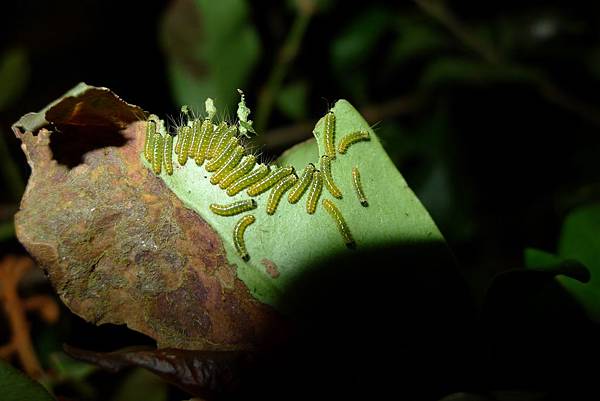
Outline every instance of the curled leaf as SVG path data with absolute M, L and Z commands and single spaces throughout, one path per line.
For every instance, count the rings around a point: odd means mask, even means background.
M 252 362 L 252 356 L 246 352 L 234 351 L 215 352 L 205 351 L 188 351 L 173 349 L 154 350 L 150 349 L 124 350 L 103 353 L 84 350 L 65 345 L 65 351 L 71 356 L 77 359 L 95 364 L 113 373 L 129 367 L 142 367 L 158 375 L 166 381 L 179 387 L 191 394 L 206 397 L 212 397 L 233 392 L 239 388 L 242 373 Z
M 82 84 L 41 112 L 28 115 L 13 126 L 32 171 L 15 223 L 18 238 L 46 272 L 61 298 L 72 311 L 90 322 L 124 324 L 155 339 L 160 347 L 212 350 L 251 348 L 280 333 L 281 319 L 272 309 L 253 298 L 244 283 L 238 279 L 235 267 L 226 260 L 221 238 L 201 217 L 187 208 L 168 188 L 140 163 L 139 158 L 143 145 L 143 124 L 137 122 L 147 116 L 143 110 L 122 100 L 106 88 L 95 88 Z

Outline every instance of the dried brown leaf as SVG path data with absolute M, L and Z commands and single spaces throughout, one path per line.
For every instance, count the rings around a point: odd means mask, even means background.
M 212 398 L 235 392 L 240 386 L 246 370 L 255 363 L 252 355 L 243 351 L 187 351 L 175 349 L 167 349 L 155 350 L 151 349 L 123 350 L 112 352 L 96 352 L 84 350 L 65 345 L 64 349 L 70 356 L 83 361 L 95 364 L 114 373 L 128 367 L 142 367 L 156 374 L 168 382 L 177 386 L 193 395 Z
M 157 178 L 141 165 L 140 156 L 144 136 L 142 120 L 146 114 L 138 107 L 128 104 L 107 89 L 81 85 L 39 113 L 28 115 L 13 126 L 32 171 L 15 223 L 18 238 L 47 273 L 59 296 L 72 311 L 90 322 L 122 324 L 156 339 L 158 346 L 200 350 L 231 350 L 251 348 L 270 340 L 281 331 L 282 320 L 276 312 L 253 298 L 244 284 L 236 275 L 236 267 L 228 263 L 220 237 L 200 216 L 190 210 Z

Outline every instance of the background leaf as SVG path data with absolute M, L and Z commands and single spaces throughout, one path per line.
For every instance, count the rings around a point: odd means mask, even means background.
M 20 47 L 16 47 L 3 53 L 0 57 L 0 111 L 3 111 L 21 96 L 29 80 L 29 65 L 26 50 Z
M 259 58 L 261 49 L 257 32 L 250 22 L 248 2 L 244 0 L 227 0 L 221 1 L 199 0 L 178 0 L 173 3 L 164 20 L 162 32 L 162 41 L 164 50 L 168 55 L 168 68 L 174 97 L 179 104 L 198 105 L 205 97 L 212 97 L 221 107 L 232 108 L 237 95 L 236 88 L 243 88 Z
M 308 90 L 308 84 L 304 81 L 297 81 L 284 86 L 279 92 L 279 94 L 276 100 L 277 105 L 281 112 L 285 114 L 288 118 L 299 120 L 306 117 L 308 113 L 308 104 L 307 100 Z
M 571 278 L 560 276 L 556 278 L 583 307 L 589 316 L 597 322 L 600 321 L 600 235 L 600 203 L 577 208 L 568 215 L 562 227 L 557 255 L 534 249 L 527 249 L 525 253 L 526 267 L 540 267 L 551 266 L 567 259 L 575 259 L 586 265 L 591 273 L 591 281 L 585 284 Z
M 0 382 L 1 396 L 3 401 L 21 401 L 25 400 L 30 401 L 53 401 L 54 399 L 41 385 L 26 376 L 3 360 L 0 358 Z

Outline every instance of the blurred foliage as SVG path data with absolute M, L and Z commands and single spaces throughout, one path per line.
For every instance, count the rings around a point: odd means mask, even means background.
M 179 104 L 199 105 L 205 97 L 213 97 L 221 107 L 230 107 L 233 111 L 237 93 L 235 89 L 244 87 L 262 52 L 256 30 L 249 21 L 249 4 L 244 0 L 226 0 L 222 1 L 198 0 L 178 0 L 172 2 L 166 13 L 161 33 L 163 48 L 167 57 L 170 78 L 174 96 Z
M 600 204 L 595 204 L 578 208 L 571 212 L 566 218 L 561 231 L 558 249 L 556 255 L 535 249 L 526 249 L 525 254 L 525 263 L 527 267 L 551 267 L 569 259 L 575 259 L 586 265 L 591 270 L 591 282 L 583 283 L 568 277 L 558 279 L 583 307 L 591 318 L 600 323 Z
M 26 49 L 17 47 L 7 51 L 0 56 L 0 111 L 5 109 L 18 99 L 22 95 L 27 83 L 29 76 L 29 66 Z
M 600 199 L 600 119 L 598 95 L 600 87 L 600 4 L 589 2 L 485 2 L 416 0 L 409 2 L 372 1 L 349 5 L 339 0 L 274 2 L 179 0 L 144 4 L 69 0 L 56 4 L 32 0 L 3 4 L 5 15 L 12 16 L 0 30 L 0 147 L 1 179 L 0 234 L 2 250 L 23 251 L 14 239 L 11 215 L 16 209 L 28 168 L 8 127 L 23 113 L 38 109 L 80 80 L 105 86 L 158 114 L 175 114 L 183 102 L 198 108 L 205 96 L 215 97 L 218 108 L 229 108 L 232 118 L 238 88 L 244 89 L 252 108 L 260 104 L 269 82 L 274 82 L 270 105 L 255 111 L 265 115 L 265 129 L 257 139 L 268 145 L 262 150 L 271 160 L 283 149 L 309 136 L 315 121 L 339 98 L 347 98 L 372 124 L 384 147 L 446 237 L 478 302 L 483 300 L 494 275 L 521 264 L 524 248 L 528 267 L 556 266 L 571 257 L 587 265 L 593 277 L 586 285 L 561 275 L 555 279 L 597 318 L 597 206 Z M 280 56 L 290 43 L 292 26 L 306 6 L 313 8 L 292 61 L 284 64 Z M 523 328 L 507 316 L 497 343 L 507 342 L 520 352 L 505 352 L 517 361 L 532 345 L 506 341 Z M 514 371 L 526 368 L 509 363 L 493 385 L 511 388 L 527 386 Z M 43 330 L 34 326 L 35 344 L 44 344 L 42 363 L 47 367 L 60 342 L 47 340 Z M 527 332 L 549 347 L 559 340 L 561 326 L 549 324 L 550 330 Z M 113 345 L 119 336 L 99 336 L 88 327 L 89 346 Z M 512 312 L 519 313 L 525 301 L 505 289 L 500 305 L 514 301 Z M 519 364 L 531 368 L 555 367 L 564 370 L 556 361 L 536 354 L 537 365 Z M 519 282 L 520 294 L 546 293 L 539 288 Z M 72 341 L 82 322 L 60 332 Z M 546 295 L 536 298 L 538 312 L 549 309 Z M 412 107 L 398 106 L 397 99 L 411 99 Z M 74 381 L 102 381 L 101 374 Z M 105 399 L 113 395 L 99 392 L 89 399 Z M 581 355 L 594 354 L 581 345 Z M 533 315 L 524 316 L 522 323 L 530 322 Z M 535 249 L 557 250 L 552 254 Z
M 52 401 L 54 399 L 41 385 L 25 375 L 1 359 L 0 360 L 0 389 L 2 389 L 2 401 L 20 401 L 24 400 L 33 401 Z

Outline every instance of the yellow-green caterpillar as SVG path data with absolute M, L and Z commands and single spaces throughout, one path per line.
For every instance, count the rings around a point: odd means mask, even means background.
M 324 142 L 325 154 L 332 159 L 336 158 L 335 157 L 335 124 L 336 118 L 334 112 L 330 110 L 325 116 L 324 119 L 323 138 Z
M 213 136 L 213 125 L 210 119 L 205 119 L 202 123 L 200 130 L 200 135 L 198 148 L 194 154 L 195 160 L 198 166 L 202 165 L 206 159 L 209 143 Z
M 323 155 L 321 158 L 321 163 L 320 165 L 324 183 L 329 192 L 335 197 L 339 199 L 343 198 L 340 190 L 335 183 L 332 173 L 331 168 L 331 160 L 329 156 Z
M 322 175 L 319 170 L 312 173 L 312 182 L 310 187 L 306 205 L 306 210 L 308 214 L 314 214 L 322 191 L 323 182 Z
M 273 171 L 266 177 L 262 179 L 254 184 L 246 191 L 249 196 L 256 196 L 266 191 L 272 187 L 285 177 L 293 173 L 294 171 L 293 167 L 287 166 Z
M 312 180 L 313 174 L 315 171 L 315 166 L 310 162 L 304 169 L 300 177 L 294 185 L 290 191 L 288 197 L 288 201 L 293 204 L 297 203 L 301 198 L 306 191 L 310 184 Z
M 233 196 L 248 187 L 256 183 L 268 175 L 270 171 L 268 165 L 260 164 L 257 169 L 233 182 L 227 189 L 227 193 L 229 196 Z
M 192 131 L 191 127 L 187 126 L 182 126 L 184 127 L 180 127 L 179 134 L 180 138 L 178 144 L 181 142 L 181 146 L 179 150 L 178 159 L 179 164 L 183 166 L 187 163 L 192 137 Z
M 164 146 L 164 151 L 163 162 L 166 171 L 168 175 L 173 175 L 173 163 L 172 159 L 173 145 L 173 136 L 167 133 L 165 137 Z
M 266 210 L 267 214 L 272 215 L 274 214 L 276 210 L 281 198 L 285 192 L 293 186 L 297 180 L 296 174 L 290 174 L 281 180 L 274 186 L 269 195 L 267 203 L 267 208 Z
M 244 238 L 244 234 L 248 226 L 255 222 L 255 217 L 252 215 L 246 215 L 240 219 L 237 223 L 234 228 L 233 237 L 234 244 L 237 251 L 241 258 L 245 261 L 249 261 L 249 255 L 246 248 Z
M 324 199 L 322 202 L 323 206 L 328 213 L 334 220 L 339 231 L 342 236 L 347 247 L 351 248 L 355 248 L 355 242 L 347 225 L 341 213 L 337 207 L 328 199 Z
M 256 161 L 256 157 L 253 155 L 246 155 L 241 161 L 238 166 L 231 170 L 227 174 L 219 183 L 219 187 L 222 189 L 226 189 L 238 179 L 251 171 L 255 165 Z
M 213 172 L 217 170 L 224 165 L 236 148 L 238 144 L 238 141 L 236 137 L 230 137 L 226 145 L 221 152 L 217 154 L 215 158 L 212 159 L 206 164 L 205 169 L 209 172 Z
M 190 144 L 190 148 L 188 152 L 188 156 L 193 159 L 195 158 L 198 151 L 201 139 L 201 128 L 202 122 L 197 119 L 192 121 L 191 129 L 192 129 L 191 139 Z
M 360 173 L 357 167 L 353 167 L 352 172 L 352 181 L 358 198 L 362 206 L 366 207 L 368 206 L 368 202 L 363 190 L 360 175 Z
M 225 149 L 228 145 L 230 143 L 231 139 L 235 137 L 237 132 L 237 127 L 234 125 L 225 129 L 219 140 L 216 145 L 214 152 L 214 158 L 218 157 Z
M 210 139 L 208 146 L 207 155 L 207 159 L 211 159 L 215 157 L 218 144 L 225 132 L 228 127 L 226 122 L 221 122 L 214 131 L 214 132 Z
M 357 142 L 362 141 L 368 141 L 370 138 L 368 131 L 361 130 L 356 132 L 351 133 L 343 137 L 338 146 L 338 152 L 341 154 L 345 154 L 349 146 Z
M 151 163 L 152 161 L 154 149 L 154 142 L 156 131 L 156 123 L 153 121 L 146 121 L 146 134 L 144 146 L 144 155 L 146 160 Z
M 231 153 L 229 157 L 221 167 L 211 176 L 210 180 L 211 184 L 215 185 L 219 183 L 228 173 L 238 165 L 244 154 L 245 150 L 242 145 L 237 145 L 233 152 Z
M 164 143 L 162 135 L 159 133 L 154 134 L 154 143 L 152 161 L 152 168 L 154 173 L 158 175 L 161 173 L 161 168 L 164 150 Z
M 221 216 L 231 216 L 246 212 L 254 209 L 258 206 L 254 199 L 248 199 L 235 202 L 228 204 L 214 204 L 209 205 L 210 210 L 214 213 Z

